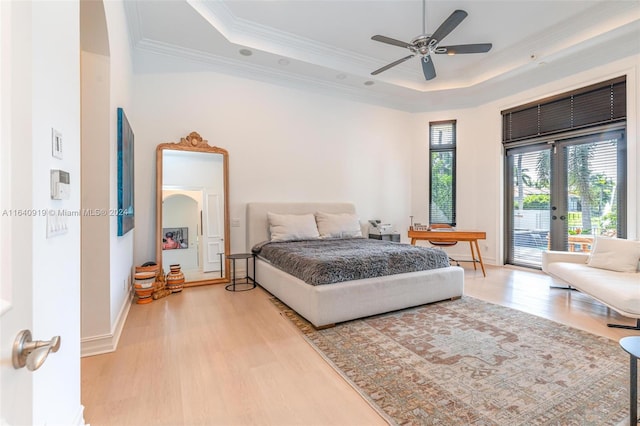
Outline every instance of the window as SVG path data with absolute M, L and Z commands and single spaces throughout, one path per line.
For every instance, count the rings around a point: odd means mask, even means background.
M 602 235 L 625 238 L 626 234 L 627 163 L 626 154 L 626 77 L 621 77 L 503 111 L 503 142 L 505 149 L 506 263 L 540 268 L 543 250 L 590 252 L 595 237 Z
M 455 207 L 456 189 L 456 120 L 449 121 L 430 122 L 430 180 L 429 203 L 429 213 L 430 223 L 444 223 L 456 226 L 456 211 Z

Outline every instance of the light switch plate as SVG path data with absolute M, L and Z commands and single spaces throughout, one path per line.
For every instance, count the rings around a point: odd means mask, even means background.
M 62 159 L 63 157 L 62 133 L 52 127 L 52 156 L 55 158 Z
M 68 232 L 68 218 L 63 212 L 50 209 L 47 216 L 46 233 L 47 238 L 51 238 L 57 236 L 65 234 Z

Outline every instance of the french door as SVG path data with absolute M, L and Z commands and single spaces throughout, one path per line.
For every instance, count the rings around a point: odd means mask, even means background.
M 624 131 L 618 130 L 585 135 L 569 138 L 550 140 L 507 150 L 506 169 L 506 263 L 539 268 L 541 264 L 542 251 L 547 250 L 590 252 L 595 236 L 602 235 L 624 237 L 626 232 L 626 181 L 625 177 L 626 149 Z

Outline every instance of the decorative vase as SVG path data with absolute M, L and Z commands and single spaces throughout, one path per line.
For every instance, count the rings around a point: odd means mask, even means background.
M 160 269 L 159 265 L 154 262 L 146 262 L 146 263 L 140 266 L 135 266 L 135 271 L 136 273 L 141 272 L 151 272 L 158 273 L 159 269 Z
M 153 286 L 154 292 L 165 289 L 164 288 L 165 285 L 164 278 L 165 280 L 164 271 L 161 271 L 160 266 L 156 262 L 149 261 L 140 266 L 135 266 L 135 273 L 146 272 L 153 272 L 155 275 L 155 282 Z
M 156 281 L 156 272 L 150 271 L 144 272 L 136 272 L 134 276 L 134 288 L 137 298 L 137 304 L 144 304 L 149 303 L 153 300 L 151 297 L 154 290 L 154 286 Z
M 170 271 L 166 277 L 166 287 L 174 293 L 182 291 L 185 279 L 183 274 L 181 270 L 181 264 L 174 264 L 170 266 Z

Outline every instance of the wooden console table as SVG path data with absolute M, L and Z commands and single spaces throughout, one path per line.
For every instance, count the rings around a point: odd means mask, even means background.
M 573 252 L 575 251 L 577 245 L 579 245 L 581 251 L 586 253 L 590 252 L 593 245 L 594 236 L 586 234 L 574 234 L 576 235 L 568 234 L 568 251 Z M 547 249 L 550 250 L 551 244 L 549 237 L 547 237 L 548 242 Z
M 486 278 L 486 274 L 478 242 L 478 240 L 486 240 L 486 232 L 482 231 L 448 230 L 447 229 L 426 231 L 415 231 L 410 227 L 408 234 L 408 236 L 411 240 L 411 244 L 415 245 L 416 241 L 420 240 L 435 241 L 456 241 L 460 242 L 465 241 L 469 241 L 474 269 L 476 269 L 476 262 L 480 263 L 483 274 Z M 478 260 L 476 260 L 475 256 L 476 252 L 478 256 Z

